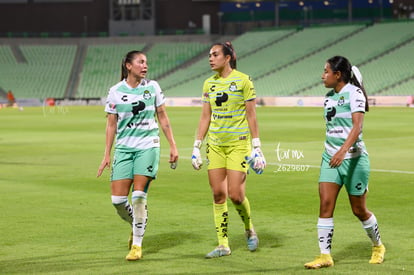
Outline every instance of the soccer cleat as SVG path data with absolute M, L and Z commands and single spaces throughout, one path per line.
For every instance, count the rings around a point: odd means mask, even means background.
M 138 260 L 142 258 L 142 248 L 136 245 L 132 245 L 131 249 L 127 256 L 126 255 L 126 260 L 131 261 L 133 261 Z
M 130 250 L 132 246 L 133 240 L 133 232 L 131 231 L 128 241 L 128 249 Z
M 385 246 L 382 244 L 378 246 L 373 246 L 372 249 L 372 254 L 371 258 L 369 262 L 371 264 L 381 264 L 384 260 L 385 250 L 386 252 Z
M 226 247 L 222 245 L 219 246 L 214 249 L 214 250 L 207 254 L 206 254 L 205 258 L 209 259 L 212 258 L 216 258 L 224 256 L 228 256 L 231 255 L 231 251 L 229 247 Z
M 256 250 L 258 246 L 259 240 L 255 231 L 253 230 L 255 229 L 249 229 L 251 230 L 246 230 L 245 235 L 246 235 L 247 245 L 248 248 L 251 252 L 256 251 Z
M 329 267 L 334 266 L 334 263 L 332 258 L 330 254 L 322 254 L 315 259 L 315 260 L 304 264 L 305 268 L 310 269 L 317 269 L 325 267 Z

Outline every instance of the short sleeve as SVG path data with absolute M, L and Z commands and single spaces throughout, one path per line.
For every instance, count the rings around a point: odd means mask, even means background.
M 163 92 L 157 81 L 151 81 L 154 83 L 152 83 L 155 89 L 156 99 L 156 103 L 155 101 L 156 107 L 158 107 L 164 104 L 166 100 Z
M 244 100 L 247 101 L 252 100 L 256 98 L 256 91 L 253 84 L 252 79 L 249 77 L 251 76 L 247 76 L 243 90 Z
M 206 80 L 203 85 L 202 102 L 205 103 L 210 103 L 208 84 L 208 81 Z
M 350 95 L 350 105 L 351 113 L 358 112 L 365 112 L 366 100 L 366 99 L 361 89 L 357 88 L 351 92 Z
M 105 105 L 105 111 L 106 113 L 117 114 L 116 107 L 116 103 L 114 99 L 114 93 L 111 88 L 108 94 Z

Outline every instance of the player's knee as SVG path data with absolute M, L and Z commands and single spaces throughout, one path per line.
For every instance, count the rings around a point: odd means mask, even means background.
M 221 192 L 217 193 L 215 193 L 213 194 L 214 202 L 217 204 L 221 204 L 225 202 L 227 198 L 226 194 Z
M 360 220 L 363 221 L 368 219 L 370 215 L 370 213 L 366 208 L 362 207 L 352 207 L 352 211 L 355 216 Z
M 233 204 L 238 205 L 242 204 L 244 200 L 244 196 L 238 195 L 231 195 L 229 196 Z

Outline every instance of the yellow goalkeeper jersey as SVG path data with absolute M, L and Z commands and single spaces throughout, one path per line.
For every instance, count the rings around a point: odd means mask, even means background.
M 250 143 L 250 132 L 246 116 L 246 107 L 245 102 L 256 98 L 256 92 L 253 84 L 249 76 L 234 69 L 227 78 L 222 78 L 218 73 L 205 80 L 203 87 L 203 94 L 202 99 L 204 104 L 209 103 L 212 111 L 210 124 L 208 134 L 208 143 L 212 145 L 224 146 L 243 145 Z

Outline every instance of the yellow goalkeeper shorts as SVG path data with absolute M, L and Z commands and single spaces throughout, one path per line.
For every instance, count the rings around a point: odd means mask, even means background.
M 208 165 L 208 169 L 225 168 L 231 170 L 240 171 L 246 173 L 248 169 L 248 165 L 245 158 L 251 154 L 251 148 L 249 144 L 244 145 L 232 146 L 221 146 L 211 145 L 207 144 L 207 149 L 206 149 Z

